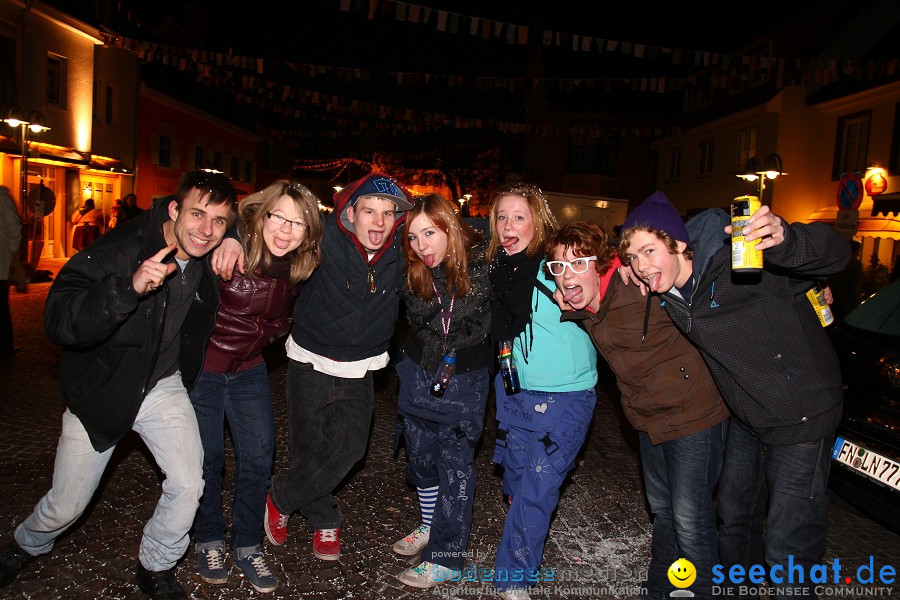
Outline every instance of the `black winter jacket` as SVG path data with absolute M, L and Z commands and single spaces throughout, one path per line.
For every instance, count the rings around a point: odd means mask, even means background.
M 435 297 L 427 301 L 412 292 L 404 281 L 402 293 L 411 334 L 406 341 L 405 352 L 415 363 L 420 365 L 429 375 L 433 375 L 441 363 L 446 346 L 455 350 L 457 355 L 455 373 L 463 373 L 489 366 L 494 356 L 489 340 L 491 324 L 491 305 L 492 295 L 487 263 L 485 259 L 486 242 L 481 242 L 470 250 L 468 258 L 468 271 L 471 289 L 465 296 L 455 298 L 450 319 L 449 335 L 445 340 L 440 307 Z M 450 310 L 450 296 L 447 283 L 440 265 L 432 270 L 433 282 L 444 302 L 443 310 Z
M 764 269 L 758 278 L 733 275 L 731 269 L 731 251 L 723 228 L 731 222 L 728 215 L 720 209 L 711 209 L 688 221 L 687 227 L 694 250 L 693 267 L 694 284 L 690 305 L 671 291 L 664 295 L 666 309 L 672 320 L 700 350 L 732 414 L 752 430 L 763 443 L 778 445 L 811 442 L 833 433 L 841 417 L 842 401 L 842 384 L 838 362 L 830 342 L 805 294 L 815 280 L 840 271 L 850 259 L 849 247 L 843 238 L 825 224 L 785 224 L 785 241 L 764 251 Z
M 89 247 L 73 256 L 60 271 L 50 289 L 45 307 L 44 330 L 50 340 L 63 346 L 60 374 L 61 393 L 68 408 L 81 420 L 95 449 L 99 452 L 112 448 L 131 428 L 148 388 L 157 357 L 167 306 L 168 293 L 165 287 L 140 297 L 132 289 L 132 276 L 140 264 L 167 245 L 162 232 L 162 224 L 169 220 L 167 209 L 170 197 L 157 201 L 152 208 L 101 237 Z M 185 385 L 190 390 L 202 366 L 203 352 L 214 324 L 219 294 L 207 254 L 202 260 L 203 273 L 187 319 L 181 331 L 179 363 Z
M 292 339 L 301 347 L 316 354 L 338 361 L 355 361 L 377 356 L 387 351 L 399 313 L 400 287 L 405 267 L 405 261 L 401 251 L 401 238 L 404 215 L 398 216 L 384 246 L 369 260 L 366 252 L 354 234 L 340 221 L 355 190 L 349 186 L 336 195 L 336 209 L 325 220 L 320 263 L 311 276 L 302 286 L 293 310 Z

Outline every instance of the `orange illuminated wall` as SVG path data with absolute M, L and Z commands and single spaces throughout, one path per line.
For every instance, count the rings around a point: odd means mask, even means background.
M 139 206 L 147 209 L 155 198 L 174 193 L 181 173 L 198 167 L 198 148 L 202 148 L 203 159 L 211 168 L 214 155 L 220 158 L 220 167 L 231 179 L 240 199 L 256 190 L 257 164 L 259 137 L 144 86 L 141 92 L 138 123 L 135 189 Z M 231 172 L 232 160 L 237 157 L 238 173 Z M 168 159 L 168 164 L 161 164 L 161 155 Z

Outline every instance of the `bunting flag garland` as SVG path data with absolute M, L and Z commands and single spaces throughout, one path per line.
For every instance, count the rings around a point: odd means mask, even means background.
M 432 26 L 444 34 L 469 36 L 511 45 L 526 45 L 534 35 L 538 44 L 574 51 L 625 55 L 631 60 L 668 67 L 693 67 L 697 74 L 681 76 L 633 77 L 534 78 L 431 73 L 339 67 L 260 58 L 164 45 L 103 33 L 106 45 L 131 50 L 145 63 L 156 63 L 196 75 L 200 83 L 232 94 L 235 100 L 283 116 L 316 120 L 342 128 L 359 132 L 408 132 L 439 131 L 450 126 L 457 129 L 490 128 L 504 134 L 555 135 L 559 134 L 586 135 L 586 131 L 560 131 L 545 126 L 516 122 L 515 116 L 473 117 L 414 110 L 326 92 L 310 87 L 315 80 L 325 82 L 389 82 L 396 86 L 446 87 L 517 96 L 539 90 L 567 92 L 578 90 L 627 90 L 641 94 L 680 93 L 691 86 L 705 91 L 722 90 L 733 93 L 764 84 L 780 89 L 793 85 L 820 85 L 838 81 L 842 76 L 868 82 L 896 76 L 898 59 L 801 59 L 772 56 L 770 46 L 752 55 L 738 55 L 649 45 L 625 40 L 605 39 L 560 31 L 532 30 L 525 26 L 429 8 L 396 0 L 335 0 L 337 7 L 343 12 L 362 11 L 369 19 L 392 18 L 413 26 Z M 626 128 L 598 135 L 653 135 L 656 129 Z M 311 106 L 325 111 L 310 111 Z

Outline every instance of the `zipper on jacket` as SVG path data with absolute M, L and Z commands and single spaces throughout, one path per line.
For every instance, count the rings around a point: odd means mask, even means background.
M 165 325 L 165 316 L 167 312 L 168 302 L 168 288 L 164 288 L 157 292 L 163 294 L 161 315 L 157 323 L 156 332 L 158 334 L 157 338 L 157 342 L 159 342 L 159 337 Z M 142 402 L 148 391 L 147 387 L 153 375 L 157 361 L 159 357 L 159 346 L 157 345 L 145 380 L 141 390 Z
M 370 293 L 374 294 L 377 291 L 375 283 L 375 274 L 374 269 L 371 265 L 367 265 L 367 276 L 370 289 Z
M 669 302 L 680 310 L 687 313 L 688 321 L 686 332 L 687 333 L 691 332 L 692 324 L 692 313 L 689 306 L 682 300 L 674 296 L 670 296 L 668 293 L 663 296 L 663 302 Z M 694 294 L 692 292 L 692 299 Z

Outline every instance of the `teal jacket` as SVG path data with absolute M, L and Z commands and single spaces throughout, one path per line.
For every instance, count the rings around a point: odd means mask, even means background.
M 532 321 L 514 342 L 514 351 L 521 388 L 532 391 L 559 392 L 581 391 L 593 388 L 597 381 L 597 357 L 595 348 L 588 334 L 574 322 L 560 322 L 561 311 L 556 303 L 536 286 L 532 294 Z M 555 289 L 555 282 L 546 276 L 542 264 L 536 279 L 543 282 L 551 292 Z

